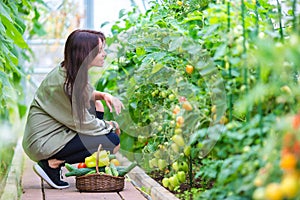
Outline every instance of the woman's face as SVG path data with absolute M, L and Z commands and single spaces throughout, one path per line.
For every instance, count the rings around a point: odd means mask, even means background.
M 99 51 L 98 53 L 92 62 L 91 61 L 90 67 L 94 66 L 101 67 L 103 66 L 104 62 L 104 60 L 107 54 L 106 53 L 104 50 L 104 45 L 101 40 L 100 38 L 99 41 Z

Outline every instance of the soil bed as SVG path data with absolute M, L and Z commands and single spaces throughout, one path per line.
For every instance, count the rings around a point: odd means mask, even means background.
M 172 191 L 167 188 L 166 189 L 172 193 L 178 198 L 184 200 L 188 199 L 186 198 L 193 199 L 193 192 L 190 192 L 191 190 L 196 189 L 198 190 L 197 194 L 198 193 L 207 189 L 209 189 L 213 187 L 213 182 L 211 182 L 207 183 L 199 178 L 195 179 L 192 184 L 192 189 L 190 186 L 188 182 L 189 182 L 189 178 L 187 175 L 187 179 L 184 183 L 180 184 L 179 188 L 177 190 L 173 191 Z M 157 182 L 161 185 L 162 185 L 162 179 L 163 179 L 165 174 L 163 172 L 159 171 L 151 171 L 153 172 L 148 172 L 148 175 Z M 186 195 L 183 194 L 186 193 Z

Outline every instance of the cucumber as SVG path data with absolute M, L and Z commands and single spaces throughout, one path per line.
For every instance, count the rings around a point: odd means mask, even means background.
M 65 174 L 66 177 L 73 176 L 82 176 L 94 170 L 95 170 L 95 166 L 94 168 L 76 168 L 73 170 Z M 99 167 L 99 172 L 104 172 L 104 168 L 106 167 Z
M 69 172 L 65 174 L 66 177 L 73 176 L 81 176 L 86 174 L 95 169 L 89 168 L 80 168 Z
M 92 174 L 96 173 L 96 170 L 93 170 L 91 171 L 84 175 L 86 175 Z
M 78 169 L 74 166 L 70 164 L 66 163 L 65 164 L 66 169 L 70 172 L 75 170 Z
M 116 155 L 114 154 L 110 154 L 109 156 L 109 160 L 116 159 Z
M 128 167 L 126 166 L 116 166 L 116 169 L 119 171 L 124 170 Z
M 106 166 L 105 169 L 105 173 L 109 175 L 113 175 L 111 170 L 109 166 Z
M 119 170 L 118 173 L 119 171 L 119 176 L 124 176 L 136 166 L 137 166 L 137 163 L 136 162 L 132 162 L 127 168 Z
M 111 170 L 113 176 L 118 176 L 119 175 L 119 171 L 118 173 L 116 166 L 112 163 L 110 163 L 110 166 L 109 166 Z

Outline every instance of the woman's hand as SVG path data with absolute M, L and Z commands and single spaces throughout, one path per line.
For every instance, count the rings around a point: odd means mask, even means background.
M 114 127 L 115 131 L 116 134 L 119 135 L 121 134 L 121 131 L 119 126 L 117 122 L 115 121 L 108 121 L 109 124 Z
M 122 102 L 117 98 L 107 93 L 106 92 L 103 96 L 103 100 L 107 103 L 106 104 L 110 110 L 110 112 L 113 112 L 113 107 L 115 110 L 117 115 L 119 115 L 120 114 L 122 109 L 124 109 L 124 106 Z
M 115 97 L 110 94 L 102 92 L 94 91 L 94 99 L 97 100 L 104 100 L 110 111 L 111 112 L 113 112 L 113 107 L 116 112 L 117 116 L 118 115 L 120 114 L 122 109 L 124 109 L 124 105 L 123 104 L 119 99 Z

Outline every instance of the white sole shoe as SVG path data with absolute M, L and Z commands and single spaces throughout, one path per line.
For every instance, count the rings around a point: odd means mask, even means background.
M 41 177 L 42 179 L 46 181 L 48 185 L 54 188 L 59 189 L 64 189 L 69 187 L 69 185 L 63 186 L 59 186 L 54 183 L 44 171 L 38 164 L 35 164 L 33 167 L 33 169 L 37 175 Z

